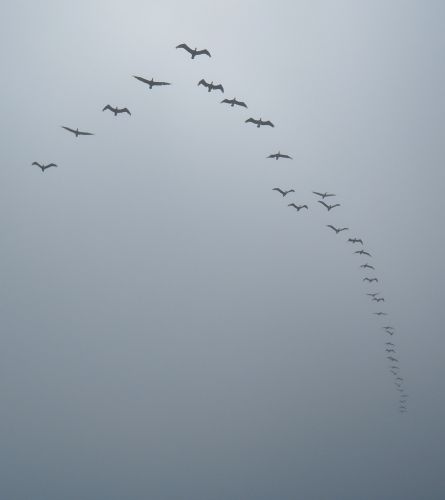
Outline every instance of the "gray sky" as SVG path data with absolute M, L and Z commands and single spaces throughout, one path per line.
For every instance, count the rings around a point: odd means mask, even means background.
M 194 499 L 439 500 L 444 494 L 444 337 L 443 278 L 444 92 L 445 4 L 439 1 L 254 1 L 41 1 L 2 1 L 0 8 L 0 51 L 4 69 L 2 73 L 1 264 L 0 434 L 0 497 L 10 500 Z M 408 414 L 397 414 L 397 394 L 387 369 L 381 321 L 370 314 L 377 309 L 366 298 L 359 258 L 344 239 L 323 226 L 330 223 L 351 228 L 349 236 L 362 237 L 373 258 L 392 323 L 410 401 Z M 221 96 L 196 85 L 200 78 L 224 84 L 225 96 L 246 100 L 249 110 L 220 106 Z M 327 214 L 310 191 L 333 191 L 343 206 Z M 182 42 L 211 51 L 213 57 L 193 60 L 174 46 Z M 173 86 L 149 90 L 130 75 L 171 81 Z M 273 120 L 277 127 L 259 129 L 242 122 L 250 116 Z M 105 104 L 129 107 L 132 117 L 100 112 Z M 60 125 L 96 132 L 95 136 L 76 139 Z M 279 149 L 294 156 L 293 162 L 264 159 Z M 308 203 L 310 211 L 297 213 L 286 206 L 288 202 Z M 296 193 L 283 200 L 272 187 L 294 188 Z M 59 164 L 42 174 L 32 161 Z

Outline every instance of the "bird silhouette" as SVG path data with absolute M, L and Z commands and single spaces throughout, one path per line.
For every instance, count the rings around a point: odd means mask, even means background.
M 375 312 L 372 314 L 376 315 L 381 316 L 387 315 L 387 313 L 383 312 Z
M 373 298 L 380 294 L 382 292 L 376 292 L 374 293 L 367 293 L 366 295 L 373 297 Z
M 291 193 L 296 191 L 293 189 L 287 190 L 285 191 L 277 187 L 272 189 L 273 191 L 277 191 L 278 192 L 284 197 L 288 194 Z
M 93 133 L 78 131 L 80 130 L 76 129 L 75 130 L 69 127 L 63 126 L 61 127 L 68 131 L 72 133 L 77 137 L 81 135 L 89 136 L 90 135 L 94 135 Z
M 314 192 L 312 193 L 322 197 L 322 199 L 325 199 L 327 197 L 337 196 L 335 194 L 326 192 L 324 193 L 312 191 Z
M 363 281 L 366 281 L 371 283 L 372 282 L 378 282 L 378 279 L 376 278 L 372 278 L 367 277 L 363 278 Z
M 196 56 L 201 55 L 206 55 L 210 57 L 212 57 L 211 56 L 210 52 L 206 49 L 198 50 L 197 48 L 193 49 L 190 48 L 187 44 L 183 43 L 177 46 L 176 45 L 176 49 L 181 48 L 185 50 L 191 54 L 191 59 L 194 59 Z
M 373 297 L 372 300 L 378 302 L 383 302 L 386 300 L 382 297 Z
M 386 342 L 385 345 L 392 346 L 394 346 L 394 344 L 390 342 Z
M 222 85 L 220 84 L 214 85 L 212 80 L 211 84 L 207 82 L 203 79 L 202 79 L 198 82 L 198 86 L 202 85 L 208 88 L 208 92 L 211 92 L 213 90 L 219 90 L 223 93 L 224 93 L 224 89 Z
M 375 270 L 375 267 L 367 263 L 362 265 L 359 267 L 366 269 L 366 268 L 370 269 Z
M 32 165 L 36 165 L 37 166 L 41 169 L 42 173 L 47 169 L 51 167 L 56 167 L 58 166 L 54 163 L 46 164 L 41 164 L 38 162 L 33 162 Z
M 114 116 L 117 116 L 117 114 L 124 113 L 131 115 L 130 110 L 129 112 L 128 108 L 123 108 L 113 107 L 109 105 L 106 105 L 103 109 L 102 111 L 109 110 L 114 113 Z
M 335 231 L 336 233 L 337 234 L 338 234 L 343 231 L 350 229 L 346 227 L 342 228 L 337 228 L 332 225 L 328 225 L 325 227 L 328 227 Z
M 387 356 L 387 360 L 388 359 L 393 362 L 397 362 L 399 361 L 395 358 L 391 356 Z
M 394 330 L 394 327 L 390 326 L 383 326 L 382 329 L 392 331 Z
M 363 245 L 363 243 L 362 239 L 354 238 L 350 238 L 346 241 L 353 243 L 353 244 L 357 243 L 361 243 L 359 244 Z
M 292 159 L 292 157 L 286 154 L 281 154 L 280 151 L 278 153 L 272 154 L 267 157 L 268 158 L 275 158 L 273 159 L 278 160 L 279 158 Z
M 392 352 L 393 353 L 397 352 L 393 349 L 385 349 L 386 352 L 391 353 Z
M 301 206 L 294 204 L 296 203 L 292 203 L 288 204 L 289 207 L 293 207 L 298 211 L 299 211 L 303 208 L 309 209 L 307 205 L 299 205 Z
M 246 123 L 251 123 L 255 124 L 259 129 L 262 126 L 269 126 L 274 127 L 274 124 L 270 121 L 263 121 L 261 118 L 257 120 L 252 118 L 248 118 L 245 122 Z
M 154 81 L 154 79 L 153 78 L 149 80 L 145 78 L 138 76 L 133 75 L 133 77 L 149 86 L 149 89 L 151 89 L 155 86 L 164 86 L 171 85 L 171 83 L 159 81 Z
M 318 202 L 319 203 L 323 205 L 329 211 L 334 208 L 337 207 L 342 206 L 338 203 L 333 205 L 330 205 L 321 200 L 317 200 Z
M 231 107 L 234 107 L 235 105 L 247 108 L 247 106 L 245 102 L 239 101 L 235 98 L 231 99 L 233 100 L 225 99 L 224 99 L 220 102 L 230 104 Z
M 356 254 L 362 255 L 366 255 L 370 257 L 371 257 L 371 254 L 363 250 L 359 250 L 354 252 Z

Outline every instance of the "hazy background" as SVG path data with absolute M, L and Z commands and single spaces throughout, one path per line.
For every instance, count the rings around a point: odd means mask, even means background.
M 249 1 L 1 1 L 0 40 L 2 97 L 1 198 L 0 497 L 9 500 L 219 499 L 392 500 L 442 499 L 444 494 L 444 295 L 444 97 L 445 5 L 443 1 L 361 0 Z M 373 257 L 391 321 L 398 329 L 396 341 L 410 399 L 408 414 L 397 413 L 397 393 L 387 369 L 381 321 L 375 317 L 352 246 L 323 226 L 329 223 L 352 228 L 349 236 L 362 237 Z M 221 96 L 195 85 L 202 77 L 224 85 L 227 97 L 246 100 L 248 111 L 220 105 Z M 334 191 L 343 207 L 328 213 L 316 203 L 311 190 Z M 213 57 L 194 59 L 174 47 L 179 43 L 210 50 Z M 172 81 L 173 86 L 150 90 L 130 75 Z M 250 116 L 273 120 L 277 127 L 260 129 L 242 122 Z M 132 117 L 100 112 L 105 104 L 130 107 Z M 96 136 L 75 138 L 60 125 L 96 132 Z M 294 156 L 294 162 L 264 159 L 279 149 Z M 293 201 L 310 204 L 310 211 L 297 213 L 285 205 Z M 296 193 L 283 201 L 272 187 L 295 188 Z M 32 162 L 56 162 L 60 167 L 42 173 Z

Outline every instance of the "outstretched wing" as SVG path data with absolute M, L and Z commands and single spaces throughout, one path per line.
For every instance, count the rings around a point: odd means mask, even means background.
M 104 111 L 108 109 L 109 110 L 113 112 L 114 112 L 114 107 L 113 109 L 110 105 L 106 105 L 103 109 L 102 111 Z
M 262 122 L 263 125 L 265 125 L 269 126 L 274 127 L 274 124 L 270 121 L 269 120 L 267 121 Z
M 288 203 L 288 206 L 296 208 L 298 211 L 299 207 L 294 203 L 290 203 L 289 205 Z
M 80 131 L 76 133 L 79 135 L 95 135 L 92 133 L 86 132 L 82 132 Z
M 326 192 L 325 197 L 330 197 L 335 196 L 335 194 L 331 194 L 327 193 Z
M 267 158 L 274 158 L 278 155 L 274 154 L 270 154 L 272 155 L 267 156 Z
M 317 200 L 318 202 L 319 203 L 326 207 L 328 209 L 329 209 L 329 205 L 325 203 L 325 202 L 321 200 Z
M 198 82 L 198 86 L 202 85 L 206 87 L 208 87 L 211 85 L 209 84 L 203 79 L 202 79 Z
M 251 123 L 258 124 L 259 122 L 259 121 L 252 118 L 247 118 L 249 119 L 245 120 L 245 123 Z
M 117 112 L 120 113 L 129 113 L 127 114 L 131 115 L 131 113 L 128 108 L 120 108 L 122 109 L 118 109 Z
M 282 194 L 283 195 L 284 195 L 284 191 L 279 188 L 274 188 L 271 190 L 274 190 Z
M 216 85 L 214 85 L 213 88 L 215 90 L 219 90 L 223 93 L 224 93 L 224 89 L 222 85 L 220 84 Z
M 38 162 L 33 162 L 32 165 L 35 165 L 39 167 L 40 168 L 42 168 L 42 165 Z
M 165 82 L 160 82 L 162 81 L 156 82 L 158 81 L 153 81 L 152 84 L 154 86 L 162 86 L 171 85 L 171 83 Z
M 236 103 L 236 101 L 232 100 L 230 100 L 226 98 L 227 99 L 223 99 L 221 102 L 221 103 L 225 103 L 229 104 Z
M 247 108 L 247 106 L 245 102 L 239 101 L 235 99 L 234 100 L 234 104 Z
M 187 44 L 183 43 L 181 44 L 177 46 L 176 45 L 176 49 L 180 48 L 184 49 L 191 54 L 193 54 L 194 51 L 189 47 L 188 46 Z
M 142 82 L 147 84 L 151 85 L 154 84 L 150 81 L 142 77 L 133 75 L 133 77 Z
M 71 132 L 75 134 L 76 132 L 77 131 L 73 129 L 65 126 L 62 126 L 62 128 L 66 129 L 66 130 Z
M 328 225 L 325 227 L 328 227 L 335 231 L 336 232 L 337 232 L 337 228 L 336 228 L 332 225 Z
M 53 163 L 49 163 L 51 164 L 46 165 L 46 168 L 55 167 L 57 167 L 57 164 Z
M 211 57 L 211 56 L 210 52 L 206 49 L 201 49 L 203 50 L 198 50 L 196 51 L 196 55 L 206 55 L 210 57 Z
M 323 196 L 322 197 L 324 196 L 323 193 L 315 192 L 313 190 L 313 194 L 315 194 L 319 196 Z
M 337 207 L 338 206 L 342 206 L 338 203 L 330 206 L 331 209 Z
M 281 154 L 280 152 L 280 156 L 283 158 L 290 159 L 292 159 L 292 157 L 286 154 Z

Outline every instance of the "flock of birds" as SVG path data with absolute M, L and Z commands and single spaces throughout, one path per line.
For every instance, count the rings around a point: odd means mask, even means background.
M 385 344 L 385 354 L 389 364 L 389 370 L 392 376 L 396 390 L 400 393 L 398 410 L 402 413 L 407 412 L 408 395 L 405 390 L 404 379 L 401 375 L 400 362 L 398 358 L 395 344 L 388 340 Z M 334 193 L 313 191 L 313 195 L 317 197 L 317 202 L 329 212 L 341 206 L 341 203 L 328 204 L 329 199 L 336 196 Z M 359 249 L 354 251 L 354 254 L 371 259 L 372 255 L 364 249 L 364 243 L 362 238 L 352 237 L 347 239 L 347 243 L 354 245 L 360 245 Z M 191 60 L 203 55 L 211 57 L 210 52 L 206 49 L 199 50 L 190 48 L 187 44 L 183 43 L 175 48 L 186 50 L 191 56 Z M 170 83 L 133 75 L 135 79 L 147 85 L 149 89 L 171 85 Z M 217 91 L 224 93 L 223 84 L 208 83 L 202 78 L 197 85 L 206 87 L 208 92 Z M 367 291 L 366 294 L 374 305 L 386 302 L 381 292 Z M 244 123 L 253 123 L 258 129 L 262 126 L 275 127 L 270 120 L 247 118 Z M 125 113 L 131 116 L 129 108 L 118 108 L 107 104 L 102 111 L 109 111 L 115 116 Z M 220 102 L 232 106 L 247 108 L 247 104 L 235 97 L 231 99 L 224 99 Z M 67 126 L 62 126 L 62 128 L 78 137 L 95 135 L 91 132 L 82 131 Z M 284 189 L 280 187 L 275 187 L 271 190 L 280 194 L 283 199 L 296 191 L 293 189 Z M 380 327 L 392 340 L 396 332 L 395 327 L 389 324 L 385 324 Z M 265 157 L 277 161 L 283 159 L 292 160 L 292 156 L 278 152 Z M 337 235 L 350 230 L 348 227 L 337 227 L 332 224 L 325 225 Z M 43 164 L 35 161 L 31 164 L 40 168 L 42 172 L 51 167 L 57 167 L 56 163 Z M 303 209 L 309 210 L 308 205 L 292 202 L 287 205 L 299 212 Z M 380 281 L 376 276 L 363 276 L 362 281 L 370 285 Z M 375 271 L 375 267 L 367 261 L 359 265 L 359 269 Z M 385 310 L 373 311 L 373 315 L 383 318 L 389 315 Z

